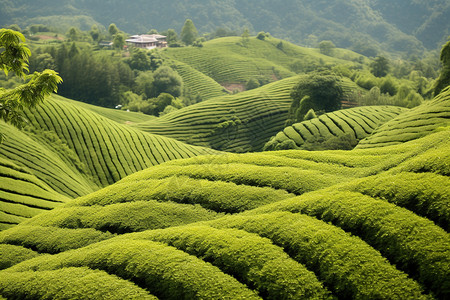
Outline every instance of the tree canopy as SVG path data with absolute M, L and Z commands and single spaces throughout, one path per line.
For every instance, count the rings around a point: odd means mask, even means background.
M 437 95 L 445 88 L 450 85 L 450 39 L 443 47 L 441 51 L 440 59 L 442 63 L 442 67 L 440 75 L 435 84 L 434 91 L 435 95 Z
M 303 121 L 305 116 L 311 109 L 317 112 L 329 112 L 337 110 L 341 108 L 341 101 L 343 93 L 337 77 L 331 74 L 315 73 L 300 79 L 291 92 L 291 97 L 293 100 L 289 112 L 288 120 L 287 120 L 286 125 L 291 125 L 294 123 Z
M 61 78 L 55 71 L 47 69 L 41 72 L 36 72 L 31 75 L 27 75 L 28 69 L 28 63 L 31 52 L 25 43 L 25 37 L 19 32 L 8 29 L 0 29 L 0 68 L 7 74 L 11 72 L 20 77 L 29 81 L 12 89 L 6 89 L 0 88 L 0 119 L 20 128 L 23 124 L 25 118 L 22 112 L 26 108 L 31 108 L 42 102 L 44 98 L 52 93 L 57 91 L 58 84 L 62 82 Z M 3 140 L 3 136 L 0 132 L 0 142 Z
M 197 38 L 198 36 L 198 32 L 192 20 L 188 19 L 185 22 L 181 32 L 181 40 L 187 45 L 192 45 Z

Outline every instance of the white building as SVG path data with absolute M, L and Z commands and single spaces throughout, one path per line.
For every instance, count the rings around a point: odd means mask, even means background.
M 155 34 L 151 34 L 153 35 L 135 35 L 126 40 L 127 44 L 138 48 L 148 49 L 161 48 L 167 47 L 166 36 Z

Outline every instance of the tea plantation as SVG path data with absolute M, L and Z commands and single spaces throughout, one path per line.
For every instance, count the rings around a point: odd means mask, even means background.
M 450 133 L 447 114 L 443 108 L 435 127 L 400 143 L 355 149 L 350 151 L 337 150 L 319 151 L 289 150 L 242 154 L 222 153 L 199 155 L 203 150 L 172 141 L 176 153 L 189 149 L 191 158 L 172 160 L 166 150 L 167 159 L 128 175 L 122 162 L 123 175 L 112 184 L 101 188 L 101 176 L 94 186 L 83 173 L 64 163 L 66 158 L 58 156 L 46 163 L 49 177 L 56 168 L 65 166 L 80 179 L 72 185 L 75 192 L 85 188 L 84 195 L 73 200 L 73 196 L 56 192 L 57 182 L 30 171 L 31 165 L 18 166 L 11 158 L 0 160 L 2 176 L 30 184 L 28 200 L 37 199 L 30 207 L 41 211 L 25 210 L 18 226 L 0 232 L 0 295 L 7 298 L 93 298 L 100 297 L 146 299 L 448 299 L 450 295 L 450 237 L 448 232 L 450 221 Z M 392 127 L 386 125 L 398 119 L 406 131 L 416 123 L 407 120 L 428 120 L 426 114 L 449 104 L 450 90 L 414 110 L 385 107 L 356 108 L 324 115 L 338 124 L 344 124 L 345 117 L 360 115 L 368 131 L 371 120 L 392 118 L 367 139 L 383 134 L 388 136 Z M 139 131 L 96 116 L 97 126 L 90 132 L 115 130 L 127 138 L 126 132 L 138 135 Z M 170 140 L 141 133 L 135 140 L 148 141 L 151 137 L 168 145 Z M 46 104 L 48 110 L 62 102 L 52 100 Z M 105 161 L 97 165 L 106 169 L 112 165 Z M 56 132 L 59 120 L 55 118 L 52 123 Z M 82 148 L 74 147 L 74 153 L 84 153 Z M 131 156 L 124 161 L 138 165 Z M 8 143 L 13 144 L 13 136 L 18 134 L 8 135 Z M 67 114 L 76 107 L 67 105 Z M 67 137 L 61 129 L 60 137 Z M 38 119 L 32 119 L 37 128 Z M 118 152 L 121 146 L 112 146 Z M 83 115 L 94 114 L 86 110 Z
M 7 139 L 0 145 L 0 299 L 350 299 L 450 299 L 450 89 L 412 109 L 389 106 L 365 106 L 336 111 L 283 128 L 291 101 L 290 92 L 302 75 L 294 75 L 292 61 L 295 56 L 298 63 L 307 58 L 324 64 L 335 62 L 340 58 L 325 57 L 316 50 L 303 48 L 268 37 L 264 40 L 230 37 L 205 43 L 204 47 L 169 48 L 161 53 L 180 74 L 193 93 L 200 95 L 204 101 L 158 117 L 97 107 L 54 96 L 35 109 L 24 112 L 29 121 L 23 131 L 1 122 L 0 129 Z M 258 88 L 233 95 L 227 93 L 220 84 L 242 83 L 254 76 L 273 82 Z M 345 137 L 358 143 L 356 149 L 311 151 L 311 145 Z M 343 80 L 343 91 L 348 94 L 356 88 L 351 80 Z M 230 51 L 227 64 L 222 46 Z M 294 149 L 282 150 L 287 145 Z
M 55 96 L 47 101 L 42 106 L 26 114 L 30 124 L 24 132 L 4 123 L 0 124 L 1 130 L 6 136 L 6 140 L 0 147 L 0 175 L 2 179 L 0 183 L 0 227 L 3 229 L 17 224 L 22 220 L 33 216 L 43 211 L 51 209 L 73 198 L 91 193 L 102 187 L 107 186 L 131 174 L 157 164 L 173 159 L 186 158 L 202 154 L 214 153 L 211 149 L 190 146 L 171 139 L 142 132 L 118 123 L 128 117 L 134 123 L 148 118 L 141 115 L 105 109 L 95 109 L 87 104 L 79 105 L 75 102 Z

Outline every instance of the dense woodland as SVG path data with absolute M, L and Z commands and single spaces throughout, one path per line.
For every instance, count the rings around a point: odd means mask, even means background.
M 197 1 L 70 1 L 1 1 L 0 9 L 0 67 L 0 299 L 440 299 L 450 299 L 450 54 L 448 0 L 387 2 L 370 0 L 306 1 Z M 168 47 L 149 50 L 135 48 L 124 40 L 137 33 L 166 35 Z

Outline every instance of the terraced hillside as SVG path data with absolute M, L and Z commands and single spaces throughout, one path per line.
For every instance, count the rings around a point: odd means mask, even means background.
M 320 54 L 316 49 L 311 49 L 305 48 L 277 39 L 269 37 L 264 40 L 260 40 L 254 37 L 249 38 L 246 42 L 240 37 L 226 37 L 212 40 L 204 43 L 202 47 L 168 48 L 162 54 L 167 57 L 184 63 L 199 71 L 223 85 L 231 83 L 246 83 L 249 79 L 254 78 L 261 79 L 266 82 L 270 82 L 287 77 L 294 76 L 296 71 L 306 71 L 306 68 L 314 68 L 320 65 L 341 63 L 339 64 L 355 65 L 359 55 L 350 51 L 346 51 L 345 56 L 347 60 L 332 57 Z
M 227 94 L 227 91 L 218 83 L 209 77 L 197 70 L 187 64 L 174 60 L 170 60 L 170 64 L 172 68 L 176 70 L 178 74 L 182 77 L 184 85 L 189 88 L 190 92 L 194 95 L 200 96 L 202 100 L 206 100 L 212 98 L 222 96 Z
M 432 100 L 412 109 L 408 112 L 400 115 L 376 129 L 372 135 L 363 140 L 358 144 L 358 148 L 365 148 L 382 147 L 388 145 L 394 145 L 422 137 L 442 126 L 449 126 L 450 122 L 450 87 L 440 93 L 437 97 Z
M 111 298 L 208 299 L 230 298 L 235 299 L 332 299 L 447 299 L 450 295 L 450 238 L 449 233 L 450 141 L 447 129 L 404 144 L 373 149 L 311 152 L 298 150 L 244 154 L 226 154 L 201 156 L 164 163 L 129 176 L 110 186 L 72 201 L 51 211 L 40 214 L 10 229 L 0 232 L 0 295 L 4 297 L 59 297 L 80 298 L 93 297 L 102 291 Z
M 100 188 L 111 184 L 131 174 L 149 167 L 169 160 L 189 157 L 215 152 L 209 149 L 186 145 L 172 139 L 145 133 L 120 124 L 74 102 L 54 96 L 37 109 L 26 113 L 30 123 L 25 131 L 20 131 L 13 127 L 4 123 L 0 123 L 0 129 L 6 136 L 6 141 L 0 145 L 0 228 L 15 226 L 22 220 L 33 216 L 43 211 L 51 209 L 70 199 L 91 193 Z M 100 112 L 122 122 L 126 113 L 103 109 Z M 130 114 L 130 120 L 139 121 L 140 115 Z
M 190 144 L 208 147 L 219 150 L 240 152 L 261 150 L 264 144 L 268 139 L 282 128 L 291 102 L 290 91 L 298 80 L 297 76 L 269 84 L 257 89 L 233 95 L 218 97 L 190 106 L 146 122 L 136 124 L 135 128 L 148 132 L 173 138 Z
M 330 139 L 347 138 L 354 141 L 356 143 L 370 135 L 376 129 L 381 125 L 394 118 L 406 112 L 408 109 L 392 106 L 365 106 L 341 110 L 325 114 L 313 119 L 294 124 L 285 128 L 274 136 L 264 147 L 265 150 L 298 149 L 313 147 L 321 147 L 334 146 L 329 143 Z M 327 140 L 329 144 L 324 144 Z

